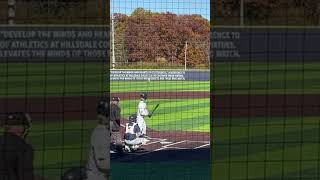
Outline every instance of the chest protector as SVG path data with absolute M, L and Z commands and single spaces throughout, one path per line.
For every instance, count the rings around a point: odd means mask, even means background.
M 134 127 L 138 124 L 136 123 L 128 123 L 126 124 L 125 137 L 124 136 L 125 140 L 132 140 L 136 139 L 136 133 L 134 131 Z

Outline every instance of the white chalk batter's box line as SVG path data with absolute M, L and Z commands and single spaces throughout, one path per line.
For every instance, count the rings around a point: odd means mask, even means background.
M 210 141 L 196 141 L 185 140 L 177 142 L 166 144 L 168 145 L 163 145 L 162 147 L 155 150 L 153 151 L 158 151 L 166 149 L 198 149 L 203 148 L 209 146 L 210 146 Z M 174 146 L 175 145 L 181 144 L 183 143 L 201 143 L 202 145 L 191 148 L 187 148 Z M 153 142 L 148 143 L 145 145 L 150 145 L 158 143 L 160 143 L 163 141 L 155 141 Z
M 208 141 L 197 141 L 183 140 L 185 141 L 181 141 L 174 143 L 166 145 L 159 149 L 169 149 L 167 148 L 174 149 L 198 149 L 203 148 L 209 146 L 210 146 L 210 142 Z M 202 143 L 202 145 L 191 148 L 186 148 L 173 146 L 175 145 L 183 143 L 189 143 L 187 142 L 196 143 Z
M 153 150 L 156 151 L 167 149 L 189 149 L 191 148 L 174 147 L 169 147 L 178 144 L 185 143 L 183 142 L 196 143 L 200 143 L 205 144 L 192 148 L 194 149 L 198 149 L 203 148 L 209 146 L 210 146 L 210 141 L 199 141 L 189 140 L 185 140 L 177 142 L 170 142 L 166 139 L 160 138 L 149 138 L 149 140 L 156 140 L 148 143 L 143 146 L 145 146 L 160 143 L 163 145 L 163 144 L 167 144 L 156 150 Z M 125 125 L 121 124 L 121 126 L 125 128 Z M 150 152 L 154 152 L 152 151 L 150 151 Z
M 194 149 L 198 149 L 208 146 L 210 146 L 210 141 L 196 141 L 184 140 L 182 141 L 176 142 L 165 145 L 160 148 L 154 150 L 139 154 L 138 156 L 140 156 L 148 154 L 159 151 L 167 149 L 175 149 L 179 150 Z M 172 147 L 173 145 L 182 144 L 180 143 L 184 143 L 187 142 L 193 142 L 200 143 L 198 142 L 205 144 L 203 145 L 192 148 L 176 147 Z M 147 144 L 144 146 L 148 145 L 151 145 L 152 142 Z M 156 141 L 155 141 L 155 142 L 159 143 Z

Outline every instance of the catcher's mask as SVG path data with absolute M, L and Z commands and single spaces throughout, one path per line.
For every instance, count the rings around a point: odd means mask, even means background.
M 137 119 L 137 115 L 135 114 L 133 114 L 129 116 L 129 123 L 136 123 Z
M 5 126 L 9 127 L 12 126 L 22 126 L 24 127 L 24 131 L 23 133 L 24 137 L 26 137 L 30 129 L 32 124 L 32 120 L 29 114 L 28 113 L 20 112 L 16 112 L 14 113 L 8 114 L 8 115 L 5 122 Z
M 147 93 L 143 92 L 141 93 L 140 94 L 140 98 L 143 98 L 145 101 L 148 97 Z
M 120 98 L 118 97 L 112 97 L 112 101 L 116 101 L 119 102 L 120 100 Z

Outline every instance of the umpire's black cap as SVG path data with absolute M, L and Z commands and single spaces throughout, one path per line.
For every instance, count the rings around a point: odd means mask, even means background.
M 29 114 L 28 113 L 20 112 L 14 112 L 16 113 L 12 113 L 8 114 L 6 119 L 4 123 L 5 126 L 17 126 L 22 125 L 27 128 L 30 128 L 31 126 L 32 120 Z
M 105 98 L 104 98 L 100 100 L 97 106 L 96 110 L 98 114 L 107 115 L 109 115 L 110 111 L 109 100 L 108 100 Z
M 120 98 L 118 97 L 112 97 L 112 101 L 120 101 Z

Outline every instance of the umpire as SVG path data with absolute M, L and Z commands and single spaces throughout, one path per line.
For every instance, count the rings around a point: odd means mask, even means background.
M 34 176 L 33 171 L 33 149 L 30 145 L 25 142 L 25 139 L 31 126 L 31 118 L 27 113 L 17 112 L 18 113 L 9 114 L 6 119 L 4 125 L 4 134 L 0 138 L 0 180 L 28 180 L 39 179 Z
M 97 114 L 98 124 L 92 133 L 91 138 L 88 163 L 87 166 L 87 176 L 88 180 L 108 180 L 110 175 L 110 119 L 109 121 L 110 115 L 110 100 L 104 99 L 99 102 L 97 109 Z
M 122 141 L 121 135 L 120 128 L 121 110 L 119 106 L 120 100 L 120 98 L 118 97 L 112 97 L 111 104 L 110 122 L 111 132 L 111 140 L 112 142 L 111 147 L 112 149 L 110 150 L 116 150 L 116 152 L 121 153 L 122 153 L 123 149 L 123 145 L 121 139 Z

